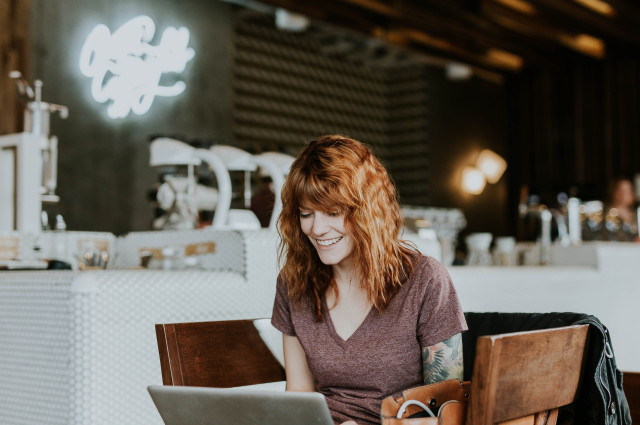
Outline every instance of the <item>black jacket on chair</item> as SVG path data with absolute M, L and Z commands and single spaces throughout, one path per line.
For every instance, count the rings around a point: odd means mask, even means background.
M 554 328 L 582 324 L 590 324 L 590 337 L 584 373 L 579 396 L 572 409 L 561 409 L 561 416 L 570 415 L 573 409 L 574 424 L 599 425 L 631 425 L 630 411 L 624 394 L 622 373 L 617 369 L 610 335 L 606 327 L 594 316 L 576 313 L 471 313 L 464 313 L 469 330 L 463 333 L 464 380 L 471 380 L 475 358 L 477 339 L 481 336 Z

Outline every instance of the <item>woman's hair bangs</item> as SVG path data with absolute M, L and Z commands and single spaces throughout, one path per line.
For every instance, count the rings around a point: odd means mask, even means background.
M 349 200 L 335 183 L 307 170 L 301 170 L 293 187 L 291 199 L 296 207 L 306 209 L 327 212 L 334 212 L 338 211 L 347 212 L 351 206 Z

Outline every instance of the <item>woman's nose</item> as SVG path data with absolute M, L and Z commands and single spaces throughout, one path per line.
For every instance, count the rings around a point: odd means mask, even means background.
M 325 234 L 329 231 L 329 227 L 326 219 L 327 217 L 321 212 L 315 212 L 313 216 L 313 221 L 312 230 L 313 234 L 317 236 L 321 236 Z

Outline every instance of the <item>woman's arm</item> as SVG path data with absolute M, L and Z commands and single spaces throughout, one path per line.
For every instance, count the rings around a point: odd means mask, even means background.
M 286 391 L 315 392 L 315 380 L 312 375 L 307 364 L 305 352 L 296 336 L 283 335 L 283 341 L 286 377 L 287 383 Z
M 425 385 L 450 379 L 457 378 L 463 382 L 463 362 L 462 341 L 461 332 L 442 342 L 422 349 L 423 371 L 423 381 Z

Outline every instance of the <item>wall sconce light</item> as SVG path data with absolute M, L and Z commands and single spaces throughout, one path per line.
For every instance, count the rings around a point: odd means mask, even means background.
M 490 150 L 486 149 L 480 153 L 475 166 L 468 166 L 463 169 L 461 185 L 464 192 L 476 195 L 482 193 L 487 182 L 492 184 L 497 183 L 507 168 L 507 163 L 501 156 Z
M 476 195 L 482 192 L 486 184 L 485 176 L 481 170 L 474 167 L 468 166 L 463 169 L 462 174 L 462 190 L 468 193 Z
M 507 163 L 501 156 L 490 150 L 484 149 L 480 154 L 476 162 L 476 168 L 482 172 L 489 183 L 493 184 L 497 183 L 507 168 Z

